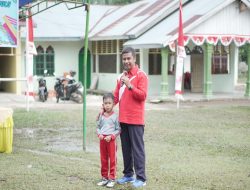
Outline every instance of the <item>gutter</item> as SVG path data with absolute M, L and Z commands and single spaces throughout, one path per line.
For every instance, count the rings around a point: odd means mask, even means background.
M 34 42 L 39 41 L 39 42 L 42 41 L 81 41 L 85 38 L 79 37 L 35 37 L 34 40 Z M 24 42 L 25 42 L 25 38 L 21 38 L 21 41 Z

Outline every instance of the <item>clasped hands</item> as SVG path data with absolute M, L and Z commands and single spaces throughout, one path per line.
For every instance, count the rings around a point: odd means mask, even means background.
M 101 140 L 105 140 L 106 142 L 110 142 L 112 138 L 111 135 L 106 136 L 104 137 L 103 135 L 99 135 L 99 139 Z

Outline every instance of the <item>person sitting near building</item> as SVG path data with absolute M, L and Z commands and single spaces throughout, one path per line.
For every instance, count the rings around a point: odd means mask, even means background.
M 189 72 L 185 72 L 184 77 L 184 89 L 191 89 L 191 73 Z

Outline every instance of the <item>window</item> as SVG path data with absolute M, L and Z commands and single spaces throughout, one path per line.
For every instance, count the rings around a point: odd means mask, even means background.
M 162 58 L 161 56 L 160 49 L 151 49 L 149 52 L 149 74 L 152 75 L 160 75 L 161 73 L 161 68 Z M 168 71 L 167 71 L 169 75 L 173 75 L 175 74 L 176 58 L 176 53 L 174 52 L 169 51 L 168 58 Z M 192 54 L 191 53 L 190 49 L 187 47 L 185 47 L 186 53 L 188 55 Z
M 149 75 L 161 75 L 161 63 L 162 59 L 161 56 L 160 49 L 150 49 L 149 52 Z
M 93 68 L 92 69 L 95 74 L 96 72 L 96 57 L 97 56 L 93 55 Z
M 94 57 L 94 64 L 96 64 L 96 60 L 97 61 L 95 56 L 97 55 L 98 57 L 98 61 L 99 65 L 98 70 L 99 68 L 99 73 L 116 73 L 116 63 L 117 59 L 116 55 L 117 47 L 117 43 L 114 39 L 113 41 L 109 40 L 106 40 L 102 41 L 97 41 L 92 44 L 92 50 Z M 96 68 L 95 69 L 96 71 Z
M 44 74 L 44 70 L 47 70 L 47 75 L 53 75 L 54 71 L 55 71 L 54 66 L 54 50 L 51 45 L 47 48 L 45 53 L 44 54 L 44 50 L 42 46 L 38 46 L 37 49 L 37 54 L 38 55 L 34 56 L 34 75 L 42 75 Z
M 212 74 L 228 74 L 229 72 L 229 61 L 228 59 L 229 55 L 228 53 L 229 51 L 227 47 L 220 45 L 216 45 L 215 47 L 214 45 L 214 50 L 212 56 Z
M 38 46 L 37 51 L 37 55 L 33 57 L 35 58 L 34 61 L 34 75 L 43 75 L 44 73 L 44 49 L 40 46 Z
M 174 52 L 170 52 L 168 58 L 168 74 L 170 75 L 174 75 L 175 73 L 175 69 L 176 57 Z
M 99 72 L 102 73 L 116 73 L 116 54 L 107 54 L 103 55 L 99 55 Z
M 47 74 L 49 75 L 53 75 L 54 71 L 54 49 L 50 46 L 49 46 L 46 51 L 46 64 Z

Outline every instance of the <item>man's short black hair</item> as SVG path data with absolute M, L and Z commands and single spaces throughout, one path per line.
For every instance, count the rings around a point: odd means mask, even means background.
M 124 47 L 121 54 L 123 55 L 124 54 L 128 53 L 132 53 L 132 56 L 135 58 L 136 57 L 136 53 L 134 48 L 130 47 Z
M 114 95 L 111 93 L 105 93 L 103 96 L 103 101 L 109 98 L 111 98 L 113 101 L 114 103 Z

